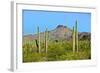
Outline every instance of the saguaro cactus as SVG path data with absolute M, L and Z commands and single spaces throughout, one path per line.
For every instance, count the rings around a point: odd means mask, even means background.
M 38 46 L 39 44 L 38 48 L 38 52 L 41 53 L 41 46 L 40 41 L 41 43 L 40 38 L 40 34 L 39 25 L 37 28 L 38 33 L 37 31 L 38 35 Z
M 77 20 L 76 20 L 75 24 L 75 28 L 73 25 L 73 52 L 75 52 L 75 49 L 78 53 L 78 29 L 77 24 Z
M 75 29 L 73 25 L 73 34 L 72 32 L 73 36 L 73 54 L 75 51 Z
M 75 33 L 76 45 L 76 49 L 78 53 L 78 30 L 77 21 L 76 19 L 75 26 Z
M 48 31 L 46 27 L 45 34 L 45 51 L 47 54 L 48 42 Z
M 38 42 L 37 39 L 35 41 L 37 49 L 38 48 L 39 48 Z M 37 50 L 38 53 L 38 49 Z

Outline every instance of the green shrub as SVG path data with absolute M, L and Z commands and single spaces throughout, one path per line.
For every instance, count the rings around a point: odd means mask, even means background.
M 45 43 L 41 42 L 41 53 L 39 53 L 38 54 L 37 49 L 35 45 L 34 41 L 27 41 L 23 43 L 23 62 L 34 62 L 49 61 L 56 61 L 71 60 L 85 60 L 83 59 L 87 60 L 85 59 L 91 59 L 91 51 L 90 42 L 87 40 L 83 40 L 79 41 L 79 52 L 77 52 L 73 53 L 72 48 L 72 41 L 68 41 L 64 40 L 66 41 L 60 41 L 56 42 L 52 41 L 49 41 L 47 51 L 47 55 L 45 52 L 44 44 Z

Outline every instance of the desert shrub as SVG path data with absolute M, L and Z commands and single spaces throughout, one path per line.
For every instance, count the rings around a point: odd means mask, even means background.
M 52 41 L 49 41 L 47 51 L 47 55 L 45 52 L 44 44 L 45 43 L 41 42 L 41 53 L 38 53 L 37 51 L 37 47 L 35 46 L 35 42 L 33 41 L 28 42 L 30 41 L 27 42 L 27 40 L 23 45 L 23 62 L 34 62 L 49 61 L 54 61 L 69 60 L 78 60 L 91 59 L 91 49 L 90 42 L 87 40 L 80 40 L 79 43 L 79 52 L 77 52 L 73 53 L 72 48 L 72 41 L 68 41 L 64 40 L 66 41 L 60 41 L 56 42 Z
M 39 62 L 47 60 L 46 59 L 46 57 L 44 53 L 43 54 L 39 53 L 41 54 L 37 53 L 30 53 L 28 54 L 24 54 L 23 57 L 23 62 Z
M 63 41 L 62 44 L 63 47 L 67 52 L 72 51 L 72 41 Z
M 86 40 L 82 41 L 79 41 L 79 49 L 82 51 L 86 50 L 90 50 L 91 49 L 90 42 Z
M 48 50 L 47 57 L 49 61 L 56 60 L 58 60 L 58 56 L 59 56 L 65 53 L 66 51 L 63 47 L 61 43 L 60 42 L 58 43 L 50 43 L 49 46 Z

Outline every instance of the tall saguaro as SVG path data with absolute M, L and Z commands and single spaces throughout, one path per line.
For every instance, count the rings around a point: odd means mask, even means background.
M 75 35 L 76 33 L 75 37 L 76 41 L 75 39 L 76 45 L 76 49 L 78 53 L 78 30 L 77 21 L 76 19 L 75 26 Z
M 73 54 L 75 51 L 75 29 L 73 25 L 73 34 L 72 32 L 73 36 Z
M 73 52 L 77 51 L 77 53 L 79 49 L 78 48 L 78 31 L 77 20 L 76 20 L 75 24 L 75 28 L 73 25 Z
M 47 54 L 48 42 L 48 31 L 46 27 L 45 36 L 45 50 Z
M 41 53 L 41 46 L 40 41 L 41 43 L 40 38 L 40 33 L 39 26 L 37 27 L 38 35 L 38 46 L 39 44 L 38 48 L 38 52 Z

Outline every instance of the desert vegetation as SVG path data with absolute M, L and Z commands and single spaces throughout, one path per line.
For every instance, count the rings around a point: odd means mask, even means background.
M 45 32 L 44 32 L 41 34 L 39 26 L 37 26 L 37 31 L 36 38 L 29 40 L 23 39 L 23 44 L 22 49 L 23 47 L 22 51 L 23 49 L 23 62 L 35 62 L 50 61 L 57 61 L 72 60 L 84 60 L 91 59 L 91 47 L 90 36 L 89 38 L 85 37 L 82 37 L 80 40 L 79 36 L 78 27 L 78 23 L 76 20 L 75 24 L 76 25 L 72 27 L 74 28 L 70 30 L 71 34 L 70 39 L 66 36 L 65 35 L 65 39 L 57 39 L 55 38 L 51 39 L 52 34 L 51 36 L 50 31 L 49 32 L 47 27 L 45 27 Z M 68 28 L 63 27 L 66 30 L 68 30 Z M 69 31 L 65 32 L 63 33 L 69 33 Z M 62 28 L 62 27 L 60 28 L 61 30 Z M 57 33 L 52 33 L 55 34 Z M 40 36 L 43 35 L 42 37 Z M 66 39 L 67 38 L 69 39 Z

